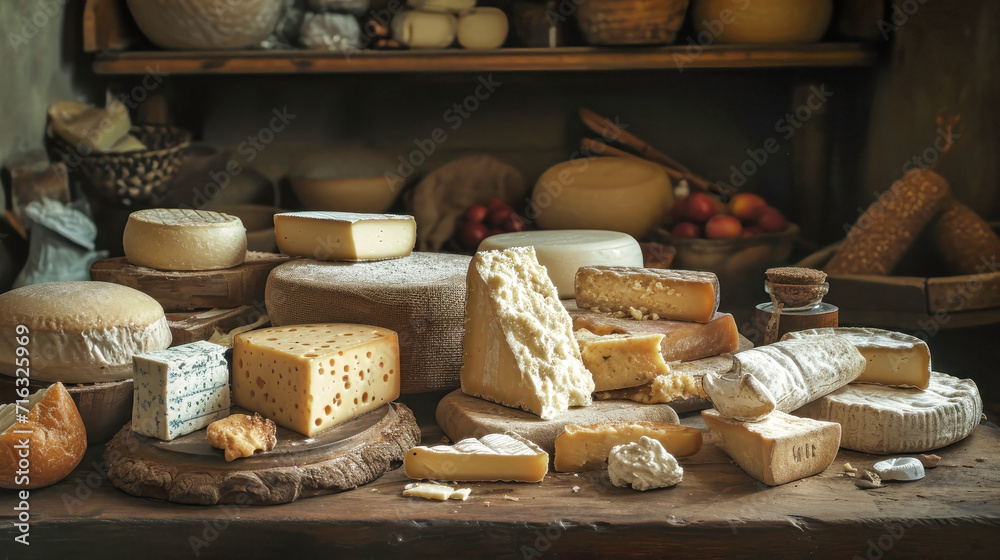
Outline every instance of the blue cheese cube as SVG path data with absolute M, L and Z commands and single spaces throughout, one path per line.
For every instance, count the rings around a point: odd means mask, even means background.
M 224 356 L 226 348 L 203 340 L 161 351 L 138 355 L 133 358 L 134 374 L 134 395 L 132 428 L 136 433 L 168 441 L 203 428 L 214 421 L 228 416 L 230 407 L 230 394 L 228 366 Z

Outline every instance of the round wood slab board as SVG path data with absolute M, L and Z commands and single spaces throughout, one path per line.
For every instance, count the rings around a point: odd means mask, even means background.
M 179 503 L 210 505 L 228 503 L 268 505 L 292 502 L 297 499 L 349 490 L 370 482 L 400 464 L 406 451 L 420 442 L 420 431 L 412 412 L 403 404 L 391 403 L 309 438 L 278 426 L 275 450 L 226 463 L 222 450 L 212 447 L 207 441 L 207 430 L 203 429 L 168 442 L 135 434 L 127 424 L 108 444 L 104 456 L 109 466 L 109 478 L 115 486 L 135 496 L 163 499 Z M 234 408 L 233 412 L 245 412 Z
M 667 404 L 642 404 L 620 400 L 594 401 L 591 406 L 571 408 L 554 419 L 546 420 L 526 411 L 511 408 L 467 395 L 459 389 L 448 394 L 440 402 L 436 410 L 436 420 L 447 436 L 454 441 L 469 438 L 478 438 L 487 434 L 513 431 L 533 442 L 550 454 L 555 454 L 554 441 L 563 431 L 566 424 L 590 424 L 608 422 L 652 421 L 678 423 L 677 413 Z

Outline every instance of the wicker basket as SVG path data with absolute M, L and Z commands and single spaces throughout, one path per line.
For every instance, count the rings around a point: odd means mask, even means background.
M 140 125 L 132 127 L 130 133 L 147 146 L 147 150 L 125 152 L 80 154 L 76 148 L 57 135 L 49 132 L 49 147 L 55 157 L 66 163 L 67 167 L 106 201 L 125 207 L 158 206 L 164 199 L 170 186 L 170 179 L 182 161 L 184 151 L 190 144 L 191 135 L 188 131 L 175 127 L 160 125 Z
M 682 26 L 690 0 L 584 0 L 577 8 L 576 17 L 578 24 L 588 43 L 596 45 L 639 45 L 666 44 L 674 42 L 678 31 Z

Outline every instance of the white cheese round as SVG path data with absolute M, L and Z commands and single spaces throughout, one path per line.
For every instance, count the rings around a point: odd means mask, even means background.
M 230 268 L 243 264 L 247 248 L 246 230 L 239 218 L 226 214 L 202 210 L 176 209 L 150 209 L 137 211 L 130 214 L 123 235 L 124 252 L 130 263 L 160 270 L 179 271 L 212 270 Z
M 841 446 L 856 451 L 879 454 L 916 453 L 937 449 L 965 438 L 974 430 L 981 418 L 983 404 L 975 381 L 933 372 L 927 390 L 894 388 L 875 385 L 848 385 L 796 410 L 795 415 L 839 423 L 842 427 Z
M 0 373 L 16 378 L 24 362 L 18 354 L 18 338 L 27 337 L 30 380 L 72 383 L 106 382 L 132 378 L 132 356 L 142 353 L 162 350 L 170 346 L 171 336 L 162 307 L 151 297 L 129 287 L 103 282 L 80 281 L 37 284 L 20 288 L 0 295 Z
M 467 49 L 493 49 L 501 47 L 506 40 L 509 29 L 508 19 L 503 10 L 491 7 L 475 8 L 462 12 L 458 20 L 457 37 L 460 45 Z
M 549 276 L 557 288 L 561 299 L 573 299 L 576 272 L 580 267 L 602 265 L 609 266 L 642 267 L 644 262 L 641 249 L 637 241 L 630 235 L 618 232 L 594 230 L 541 230 L 500 234 L 489 237 L 481 242 L 478 251 L 501 250 L 516 247 L 533 246 L 539 263 L 546 267 Z
M 357 323 L 390 329 L 398 333 L 401 359 L 401 392 L 414 393 L 458 387 L 463 358 L 462 340 L 464 331 L 467 274 L 471 257 L 438 253 L 415 252 L 408 256 L 395 260 L 356 262 L 325 262 L 303 259 L 295 260 L 276 267 L 269 276 L 266 288 L 265 302 L 272 325 L 279 326 L 318 323 Z

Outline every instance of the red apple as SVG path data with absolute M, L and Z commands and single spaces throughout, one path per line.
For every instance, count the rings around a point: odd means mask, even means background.
M 489 235 L 487 229 L 483 224 L 476 222 L 468 222 L 463 227 L 460 233 L 461 242 L 468 247 L 475 248 Z
M 677 224 L 686 221 L 686 209 L 688 197 L 684 197 L 676 200 L 671 210 L 672 223 Z
M 674 237 L 683 238 L 700 238 L 702 234 L 702 228 L 697 224 L 690 222 L 680 222 L 673 227 L 671 233 Z
M 759 228 L 765 233 L 780 232 L 787 230 L 787 221 L 780 211 L 769 207 L 759 214 L 756 222 Z
M 744 229 L 742 236 L 745 237 L 749 237 L 761 234 L 763 232 L 760 227 L 756 226 L 749 226 Z
M 512 214 L 501 224 L 501 228 L 507 232 L 518 232 L 526 230 L 528 226 L 526 220 L 518 214 Z
M 488 208 L 491 210 L 499 208 L 510 208 L 502 199 L 498 198 L 492 198 L 488 203 Z
M 467 222 L 474 223 L 482 222 L 486 217 L 488 213 L 488 208 L 483 205 L 476 204 L 469 207 L 465 213 L 465 218 Z
M 732 216 L 724 215 L 717 215 L 710 218 L 705 225 L 705 234 L 708 239 L 728 239 L 740 237 L 743 231 L 743 227 L 739 220 Z
M 688 198 L 685 205 L 685 216 L 688 221 L 697 222 L 704 222 L 716 214 L 715 206 L 711 197 L 705 193 L 699 192 L 691 194 Z
M 488 224 L 493 227 L 500 227 L 510 216 L 514 214 L 513 210 L 505 205 L 492 208 L 489 211 L 487 219 Z
M 731 214 L 738 219 L 744 222 L 752 221 L 757 216 L 760 209 L 767 206 L 766 201 L 761 197 L 752 193 L 737 193 L 732 198 L 729 204 Z

